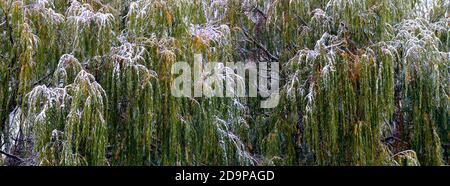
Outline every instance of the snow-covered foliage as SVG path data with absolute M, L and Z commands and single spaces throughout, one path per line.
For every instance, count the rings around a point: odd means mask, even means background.
M 15 165 L 441 165 L 449 163 L 444 151 L 449 149 L 449 118 L 450 4 L 448 0 L 288 0 L 271 1 L 259 0 L 135 0 L 131 1 L 41 0 L 0 0 L 0 148 L 2 152 L 0 164 Z M 258 83 L 249 81 L 247 75 L 238 74 L 236 67 L 227 66 L 227 62 L 242 63 L 242 69 L 249 71 L 262 68 L 263 62 L 280 62 L 280 103 L 273 109 L 260 109 L 261 96 L 242 98 L 241 92 Z M 210 94 L 204 97 L 171 97 L 171 88 L 177 76 L 171 73 L 172 65 L 181 61 L 193 67 L 197 55 L 202 55 L 201 67 L 214 69 L 200 73 L 200 78 L 194 80 L 192 90 L 201 89 Z M 223 93 L 232 93 L 225 96 L 214 92 L 220 82 L 230 86 Z

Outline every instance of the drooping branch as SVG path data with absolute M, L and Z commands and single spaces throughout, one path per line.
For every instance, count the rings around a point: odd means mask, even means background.
M 24 160 L 23 159 L 19 157 L 8 153 L 1 150 L 0 149 L 0 154 L 2 154 L 8 157 L 16 160 L 20 162 L 24 162 Z

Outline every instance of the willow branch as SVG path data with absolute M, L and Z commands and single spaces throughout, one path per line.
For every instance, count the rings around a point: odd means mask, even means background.
M 21 158 L 11 154 L 5 152 L 1 150 L 0 149 L 0 154 L 4 154 L 6 156 L 10 158 L 12 158 L 18 161 L 22 162 L 25 161 Z
M 265 54 L 273 60 L 275 61 L 279 61 L 279 58 L 273 54 L 269 52 L 267 48 L 263 45 L 255 40 L 254 37 L 250 36 L 250 35 L 244 28 L 240 28 L 240 30 L 242 30 L 245 36 L 252 42 L 257 45 L 257 47 L 261 49 Z

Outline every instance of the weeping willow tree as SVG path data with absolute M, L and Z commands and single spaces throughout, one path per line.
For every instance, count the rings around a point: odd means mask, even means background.
M 401 99 L 406 111 L 403 116 L 406 123 L 404 125 L 410 126 L 410 134 L 409 138 L 412 138 L 412 148 L 417 152 L 419 158 L 423 164 L 432 165 L 442 165 L 441 152 L 441 142 L 438 131 L 447 131 L 447 136 L 443 132 L 441 135 L 444 143 L 448 143 L 448 118 L 449 114 L 448 103 L 448 81 L 442 79 L 448 79 L 448 71 L 449 53 L 441 52 L 449 46 L 441 45 L 437 35 L 448 34 L 439 26 L 443 23 L 437 22 L 431 25 L 428 21 L 421 19 L 407 20 L 398 25 L 396 37 L 397 41 L 406 41 L 405 46 L 398 46 L 403 59 L 399 65 L 400 73 L 400 86 L 404 86 L 404 91 Z
M 287 64 L 295 70 L 292 74 L 291 80 L 286 86 L 287 94 L 295 100 L 294 109 L 302 115 L 296 120 L 301 120 L 303 133 L 300 142 L 302 149 L 314 155 L 315 163 L 329 165 L 340 165 L 344 164 L 357 165 L 383 164 L 388 155 L 385 146 L 379 141 L 393 114 L 393 98 L 394 91 L 393 64 L 394 57 L 382 43 L 373 49 L 369 48 L 363 53 L 356 55 L 343 51 L 338 47 L 341 43 L 335 43 L 337 37 L 325 33 L 322 38 L 318 41 L 314 50 L 303 50 Z M 386 55 L 377 60 L 377 54 Z
M 58 69 L 54 76 L 58 86 L 52 87 L 48 87 L 44 85 L 35 86 L 25 97 L 26 101 L 23 107 L 17 107 L 10 116 L 12 126 L 8 126 L 13 130 L 11 136 L 12 140 L 22 139 L 25 143 L 20 143 L 21 152 L 33 157 L 32 161 L 40 165 L 101 165 L 106 164 L 105 153 L 107 141 L 107 129 L 105 116 L 106 104 L 106 93 L 102 88 L 95 80 L 93 76 L 82 69 L 77 59 L 70 55 L 63 55 L 58 65 Z M 65 84 L 65 82 L 72 80 L 71 84 Z M 15 146 L 9 146 L 13 149 L 18 148 Z M 26 150 L 31 148 L 31 152 Z
M 87 0 L 0 0 L 0 164 L 13 165 L 443 165 L 448 164 L 450 132 L 449 125 L 449 16 L 450 2 L 446 0 L 280 0 L 276 1 L 248 0 L 135 0 L 131 1 Z M 262 96 L 239 95 L 239 87 L 247 91 L 262 81 L 249 79 L 253 69 L 260 78 L 273 68 L 262 69 L 261 62 L 280 62 L 280 100 L 275 108 L 261 108 Z M 184 62 L 190 67 L 200 67 L 206 71 L 191 75 L 191 92 L 202 89 L 205 95 L 174 96 L 170 92 L 180 75 L 172 67 L 178 62 Z M 226 84 L 227 97 L 216 91 L 222 83 Z M 227 62 L 242 62 L 242 67 L 228 67 Z M 244 75 L 237 73 L 244 68 Z

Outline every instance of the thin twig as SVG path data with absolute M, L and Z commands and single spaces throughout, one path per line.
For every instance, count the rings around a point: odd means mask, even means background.
M 33 87 L 39 84 L 50 76 L 52 73 L 49 73 L 45 75 L 45 76 L 33 83 Z
M 270 53 L 266 47 L 260 43 L 258 42 L 251 36 L 249 34 L 244 28 L 240 28 L 240 30 L 242 30 L 245 36 L 252 42 L 258 46 L 258 48 L 262 49 L 266 55 L 268 55 L 271 59 L 275 61 L 279 61 L 279 58 L 276 56 Z
M 11 154 L 5 152 L 1 150 L 0 149 L 0 154 L 3 154 L 10 158 L 12 158 L 18 161 L 23 162 L 25 161 L 21 158 Z

